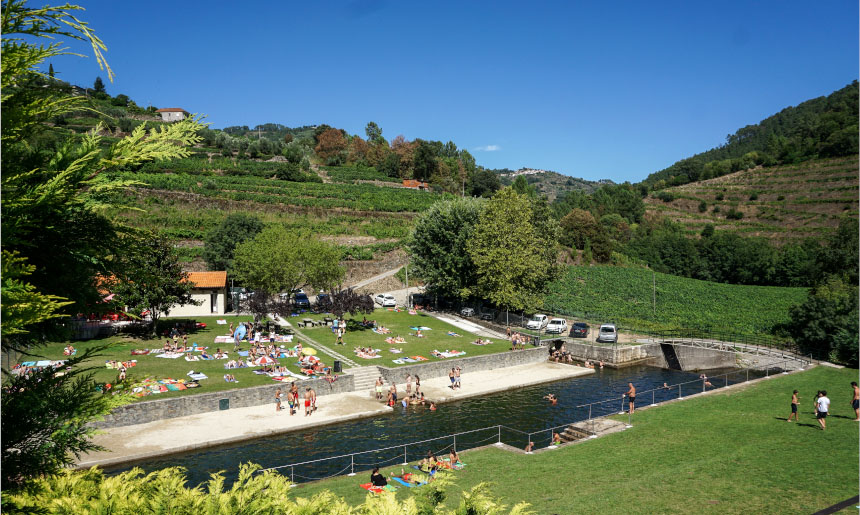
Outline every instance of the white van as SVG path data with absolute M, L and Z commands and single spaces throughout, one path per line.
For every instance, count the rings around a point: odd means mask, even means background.
M 597 339 L 597 342 L 617 343 L 618 336 L 615 324 L 602 324 L 599 328 Z

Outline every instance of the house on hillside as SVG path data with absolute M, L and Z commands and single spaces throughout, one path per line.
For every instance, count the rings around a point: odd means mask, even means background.
M 428 183 L 416 180 L 404 179 L 402 182 L 403 187 L 412 189 L 416 189 L 424 191 L 430 191 L 430 187 Z
M 169 316 L 174 317 L 222 315 L 226 312 L 227 288 L 227 271 L 209 271 L 207 272 L 189 272 L 187 281 L 194 284 L 191 294 L 192 299 L 202 303 L 198 305 L 173 306 L 169 311 Z
M 181 108 L 161 108 L 156 111 L 156 113 L 159 113 L 163 121 L 168 122 L 180 121 L 190 116 L 190 113 Z

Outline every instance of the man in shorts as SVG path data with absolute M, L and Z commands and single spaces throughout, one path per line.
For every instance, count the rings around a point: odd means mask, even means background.
M 860 388 L 858 388 L 857 382 L 851 382 L 852 390 L 853 388 L 852 407 L 855 412 L 855 421 L 860 421 Z
M 377 400 L 382 400 L 383 394 L 383 389 L 384 383 L 382 377 L 379 377 L 375 384 L 376 390 L 376 396 Z
M 798 390 L 794 390 L 792 395 L 791 402 L 791 413 L 786 421 L 791 422 L 793 416 L 796 422 L 798 422 L 798 404 L 799 400 L 798 395 Z
M 310 387 L 306 387 L 306 391 L 304 395 L 305 416 L 309 416 L 311 413 L 311 396 Z
M 317 402 L 317 396 L 315 390 L 312 388 L 310 388 L 311 402 L 311 413 L 315 412 L 317 409 L 316 400 Z
M 830 401 L 827 395 L 826 390 L 822 390 L 818 399 L 817 400 L 817 418 L 822 430 L 826 430 L 826 418 L 828 414 Z
M 628 382 L 628 391 L 624 394 L 628 397 L 629 405 L 629 413 L 632 414 L 635 410 L 635 406 L 636 390 L 632 382 Z
M 276 412 L 281 412 L 282 408 L 281 402 L 282 392 L 281 388 L 278 388 L 275 394 Z
M 412 387 L 412 378 L 411 374 L 407 374 L 406 379 L 406 394 L 407 398 L 411 393 Z
M 461 387 L 461 379 L 460 375 L 461 371 L 460 367 L 456 367 L 454 373 L 455 385 L 456 389 Z
M 455 375 L 455 370 L 453 367 L 449 373 L 450 384 L 450 388 L 453 390 L 455 387 L 455 380 L 456 382 Z

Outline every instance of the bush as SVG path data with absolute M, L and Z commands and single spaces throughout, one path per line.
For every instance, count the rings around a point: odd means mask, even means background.
M 718 193 L 715 198 L 717 201 L 721 201 L 724 200 L 724 196 L 722 193 Z
M 707 204 L 705 201 L 701 201 L 698 207 L 698 211 L 701 213 L 703 213 L 707 211 Z
M 743 218 L 743 213 L 739 211 L 734 208 L 731 208 L 726 214 L 726 218 L 728 219 L 735 220 L 739 220 Z
M 719 213 L 721 210 L 719 205 L 715 205 L 713 208 L 712 212 L 715 213 Z
M 666 203 L 674 201 L 676 197 L 675 196 L 672 192 L 665 191 L 661 191 L 655 196 L 659 199 Z
M 783 195 L 779 195 L 777 199 L 777 201 L 783 201 L 785 200 L 785 196 Z
M 758 200 L 758 193 L 754 192 L 749 196 L 749 200 L 752 201 Z

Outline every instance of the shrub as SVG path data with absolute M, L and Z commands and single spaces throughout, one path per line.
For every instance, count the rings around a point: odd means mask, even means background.
M 785 200 L 785 196 L 783 195 L 779 195 L 777 199 L 779 201 L 783 201 Z
M 716 195 L 715 199 L 718 201 L 722 201 L 724 199 L 724 195 L 721 193 L 720 193 Z
M 705 201 L 701 201 L 698 207 L 698 211 L 701 213 L 703 213 L 707 211 L 707 204 Z
M 728 219 L 735 220 L 739 220 L 743 218 L 743 213 L 739 211 L 734 208 L 731 208 L 726 214 L 726 218 Z
M 715 205 L 713 208 L 712 212 L 715 213 L 719 213 L 721 210 L 719 205 Z
M 671 202 L 676 198 L 674 194 L 672 192 L 666 191 L 661 191 L 656 195 L 658 199 L 659 199 L 666 203 Z
M 752 201 L 754 201 L 758 199 L 758 193 L 754 192 L 749 196 L 749 200 Z

